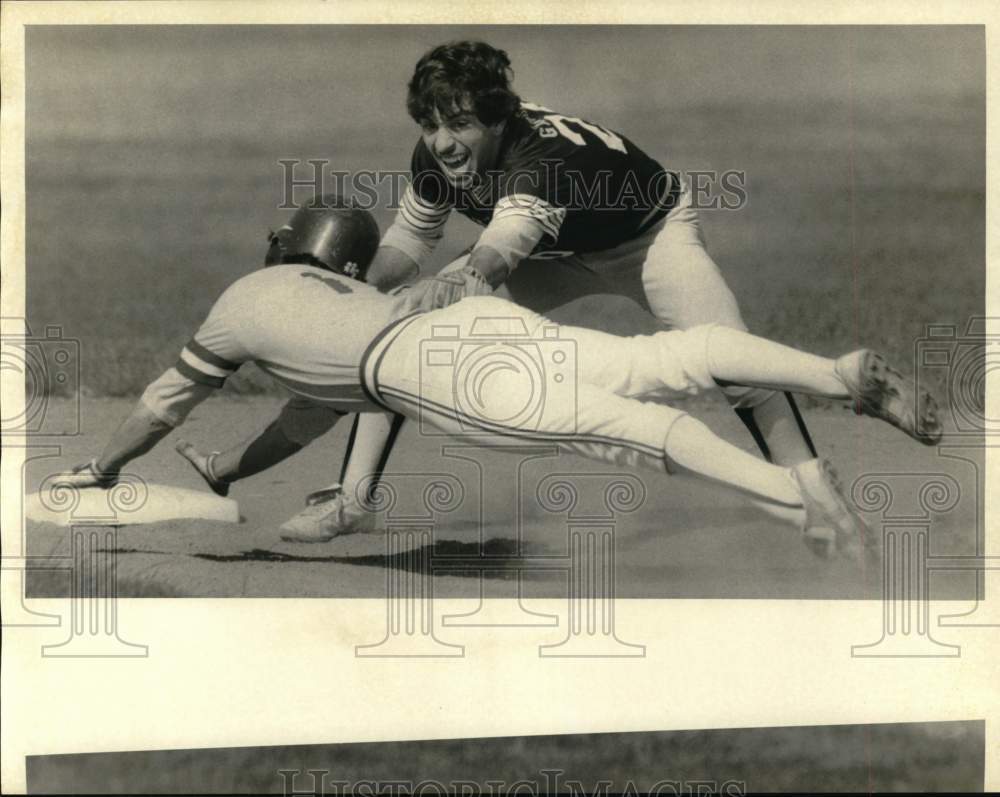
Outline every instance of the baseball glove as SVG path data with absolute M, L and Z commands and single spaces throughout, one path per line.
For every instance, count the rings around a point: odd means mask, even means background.
M 468 296 L 486 295 L 492 293 L 493 289 L 478 271 L 470 267 L 466 267 L 460 270 L 437 275 L 417 282 L 401 293 L 407 299 L 405 307 L 408 312 L 419 310 L 428 311 L 442 308 L 452 304 Z

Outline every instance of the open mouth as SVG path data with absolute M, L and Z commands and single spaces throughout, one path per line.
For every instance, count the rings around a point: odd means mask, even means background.
M 439 157 L 440 163 L 450 170 L 457 171 L 466 165 L 469 159 L 468 154 L 463 154 L 449 157 Z

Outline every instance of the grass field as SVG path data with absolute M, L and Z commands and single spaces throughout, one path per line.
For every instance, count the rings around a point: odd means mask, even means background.
M 908 360 L 927 323 L 963 323 L 984 308 L 984 39 L 975 28 L 404 28 L 289 28 L 185 28 L 63 27 L 29 29 L 27 55 L 28 320 L 35 331 L 54 324 L 81 341 L 83 389 L 91 395 L 134 395 L 171 362 L 224 286 L 262 261 L 265 231 L 282 218 L 283 158 L 327 158 L 336 169 L 406 169 L 417 130 L 404 113 L 404 88 L 415 60 L 429 45 L 458 36 L 477 35 L 509 50 L 516 70 L 515 86 L 524 97 L 619 129 L 671 168 L 746 171 L 749 202 L 740 212 L 705 211 L 704 220 L 710 251 L 723 268 L 754 331 L 828 355 L 868 343 Z M 650 328 L 624 300 L 588 299 L 557 314 L 557 318 L 627 332 Z M 473 225 L 456 218 L 434 265 L 440 266 L 471 239 Z M 263 390 L 267 380 L 259 372 L 231 381 L 231 390 Z M 393 215 L 384 207 L 375 214 L 383 229 Z

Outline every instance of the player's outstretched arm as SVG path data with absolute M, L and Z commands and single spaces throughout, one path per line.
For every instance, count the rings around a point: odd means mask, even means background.
M 417 279 L 422 265 L 426 263 L 443 236 L 443 228 L 450 214 L 450 206 L 438 206 L 421 198 L 410 184 L 405 192 L 393 222 L 381 240 L 381 244 L 367 273 L 366 282 L 385 292 Z
M 172 431 L 174 427 L 155 415 L 143 402 L 139 401 L 131 413 L 111 437 L 96 463 L 98 470 L 104 473 L 117 473 L 130 461 L 149 452 L 167 435 Z
M 538 219 L 514 211 L 509 208 L 507 213 L 498 216 L 489 224 L 472 251 L 466 266 L 475 270 L 494 288 L 505 282 L 515 268 L 534 251 L 543 238 L 552 239 L 552 234 Z
M 333 408 L 300 398 L 293 398 L 286 403 L 275 420 L 245 441 L 222 452 L 203 453 L 187 441 L 179 440 L 176 449 L 198 472 L 213 491 L 220 495 L 227 495 L 231 483 L 268 469 L 301 450 L 311 442 L 331 429 L 344 414 Z
M 120 472 L 128 463 L 150 451 L 175 428 L 181 424 L 191 410 L 214 392 L 214 387 L 195 382 L 181 374 L 176 367 L 171 367 L 148 386 L 130 414 L 109 439 L 99 456 L 61 476 L 60 482 L 83 488 L 96 486 L 107 488 L 118 482 Z
M 113 486 L 118 480 L 121 470 L 127 463 L 151 450 L 164 437 L 174 428 L 157 416 L 140 400 L 130 414 L 114 433 L 99 456 L 82 465 L 77 466 L 59 478 L 60 483 L 68 484 L 78 488 L 97 487 L 107 488 Z
M 387 292 L 418 277 L 420 272 L 419 263 L 407 253 L 395 247 L 383 245 L 377 251 L 376 255 L 369 268 L 366 279 L 367 283 L 383 292 Z
M 413 310 L 433 310 L 445 307 L 467 297 L 488 294 L 505 282 L 514 268 L 533 250 L 544 234 L 542 227 L 532 219 L 510 216 L 490 224 L 462 267 L 452 270 L 446 269 L 434 277 L 419 281 L 410 288 L 407 294 L 407 308 Z

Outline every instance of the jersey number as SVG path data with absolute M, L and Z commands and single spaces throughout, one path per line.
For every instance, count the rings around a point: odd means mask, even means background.
M 309 272 L 302 272 L 300 276 L 318 281 L 340 294 L 349 294 L 354 292 L 351 287 L 332 277 L 325 277 Z
M 568 117 L 532 103 L 522 102 L 522 107 L 527 110 L 541 112 L 546 122 L 559 134 L 579 146 L 585 146 L 586 142 L 582 135 L 571 128 L 569 124 L 575 125 L 588 131 L 605 144 L 609 148 L 626 154 L 626 148 L 624 142 L 619 136 L 595 124 L 573 117 Z

